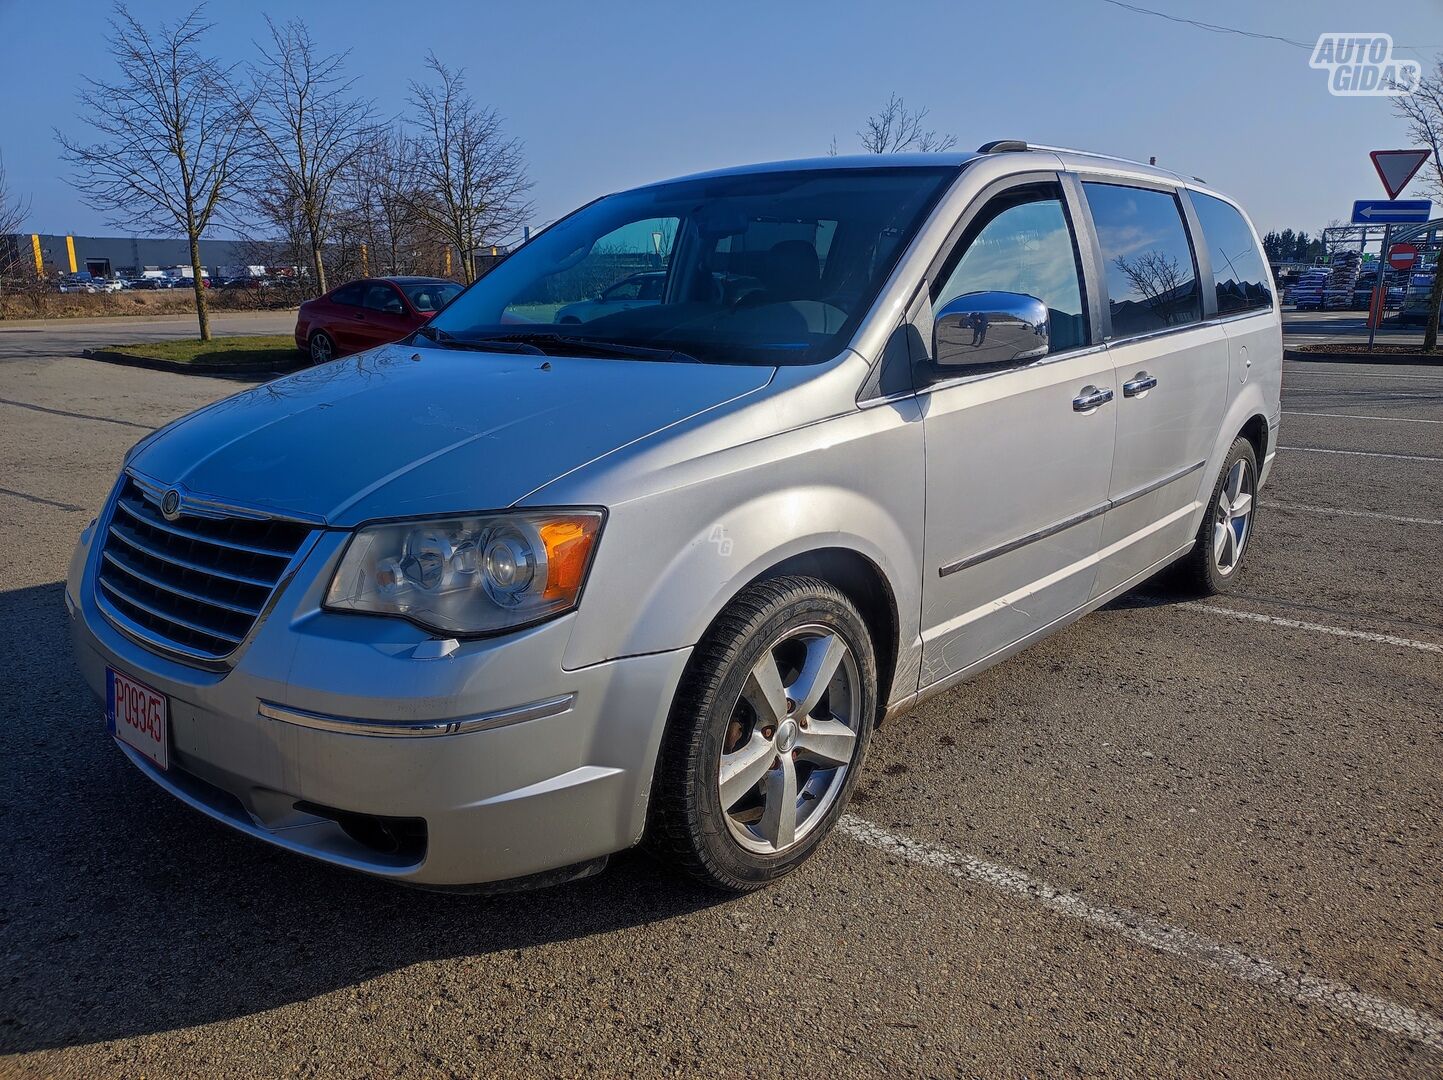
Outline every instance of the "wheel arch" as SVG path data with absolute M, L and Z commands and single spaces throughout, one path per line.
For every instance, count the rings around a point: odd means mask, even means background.
M 1244 422 L 1238 433 L 1240 437 L 1247 438 L 1254 448 L 1259 469 L 1261 470 L 1268 451 L 1269 427 L 1266 417 L 1261 413 L 1255 413 Z
M 796 575 L 818 578 L 838 588 L 856 606 L 871 634 L 877 662 L 877 721 L 884 714 L 895 676 L 900 642 L 900 627 L 896 596 L 891 584 L 879 566 L 864 554 L 852 548 L 840 547 L 823 547 L 788 556 L 752 577 L 737 593 L 758 582 L 785 576 Z

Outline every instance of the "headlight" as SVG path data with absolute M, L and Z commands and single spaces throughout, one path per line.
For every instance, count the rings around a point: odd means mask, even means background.
M 578 601 L 604 517 L 596 509 L 505 513 L 375 525 L 358 531 L 348 544 L 328 591 L 326 608 L 403 617 L 440 633 L 465 635 L 493 633 L 535 623 L 573 609 Z

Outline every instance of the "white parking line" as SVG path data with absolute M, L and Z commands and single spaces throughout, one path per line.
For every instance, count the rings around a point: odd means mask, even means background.
M 1359 403 L 1361 407 L 1388 405 L 1415 406 L 1419 407 L 1435 405 L 1441 399 L 1438 393 L 1424 394 L 1383 390 L 1346 390 L 1334 388 L 1294 388 L 1284 387 L 1282 400 L 1286 403 L 1313 404 L 1327 408 L 1346 407 L 1348 403 L 1336 398 L 1354 396 L 1369 399 Z M 1317 398 L 1316 402 L 1301 401 L 1307 398 Z
M 1375 372 L 1341 372 L 1310 370 L 1301 370 L 1294 366 L 1295 362 L 1289 362 L 1284 369 L 1290 373 L 1289 377 L 1311 377 L 1336 378 L 1414 380 L 1435 381 L 1443 380 L 1443 375 Z
M 1131 909 L 1091 903 L 1075 893 L 1062 891 L 1019 870 L 983 860 L 939 844 L 899 836 L 853 814 L 845 814 L 839 821 L 840 830 L 862 843 L 903 860 L 1038 903 L 1053 912 L 1117 934 L 1153 950 L 1192 962 L 1263 988 L 1304 1006 L 1320 1006 L 1347 1018 L 1418 1043 L 1436 1051 L 1443 1051 L 1443 1020 L 1395 1002 L 1356 991 L 1350 987 L 1296 971 Z
M 1377 458 L 1434 462 L 1443 462 L 1443 457 L 1433 456 L 1390 453 L 1367 451 L 1345 450 L 1292 446 L 1279 446 L 1280 450 L 1351 456 L 1361 456 Z
M 1355 414 L 1343 414 L 1319 412 L 1310 412 L 1284 409 L 1284 414 L 1301 416 L 1381 421 L 1419 423 L 1426 424 L 1443 424 L 1443 420 L 1425 419 Z
M 1443 644 L 1371 632 L 1345 629 L 1340 627 L 1285 618 L 1253 612 L 1215 606 L 1201 601 L 1187 601 L 1169 606 L 1175 608 L 1193 610 L 1213 615 L 1295 629 L 1300 629 L 1332 636 L 1360 640 L 1436 653 L 1443 653 Z
M 1398 523 L 1431 526 L 1443 526 L 1443 520 L 1423 519 L 1377 512 L 1340 508 L 1310 506 L 1276 501 L 1269 499 L 1264 502 L 1265 507 L 1325 514 L 1376 519 Z

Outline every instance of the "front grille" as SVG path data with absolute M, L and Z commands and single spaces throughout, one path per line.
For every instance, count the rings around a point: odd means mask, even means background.
M 204 517 L 184 513 L 175 522 L 167 521 L 134 478 L 125 477 L 103 539 L 97 584 L 99 592 L 114 609 L 164 646 L 201 659 L 220 659 L 231 653 L 248 634 L 311 529 L 300 523 L 247 517 L 231 517 L 207 510 Z

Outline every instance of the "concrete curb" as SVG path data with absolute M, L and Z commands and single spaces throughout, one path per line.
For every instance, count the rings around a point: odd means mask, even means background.
M 138 310 L 132 313 L 105 315 L 84 314 L 29 318 L 0 318 L 0 329 L 73 328 L 96 324 L 120 324 L 140 322 L 168 323 L 173 322 L 196 322 L 195 312 L 185 312 L 151 313 Z M 210 310 L 211 319 L 240 319 L 269 317 L 297 312 L 296 306 L 288 308 L 217 310 Z
M 1288 361 L 1305 362 L 1328 362 L 1388 364 L 1417 364 L 1443 366 L 1443 351 L 1428 353 L 1421 352 L 1409 353 L 1398 353 L 1380 352 L 1372 353 L 1313 351 L 1305 351 L 1299 348 L 1284 348 L 1284 359 Z
M 98 349 L 85 349 L 80 352 L 87 359 L 124 366 L 182 374 L 207 375 L 248 375 L 272 373 L 279 374 L 296 370 L 303 366 L 305 357 L 296 349 L 294 359 L 287 364 L 280 364 L 273 362 L 238 364 L 187 363 Z

